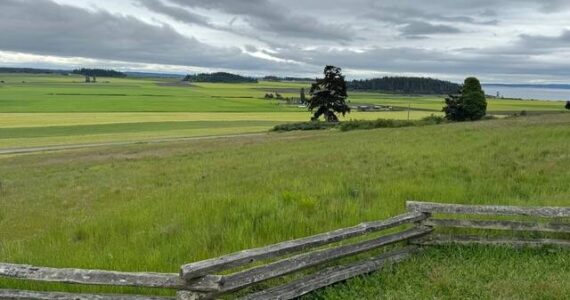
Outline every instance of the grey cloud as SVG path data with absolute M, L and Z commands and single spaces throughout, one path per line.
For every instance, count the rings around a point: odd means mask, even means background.
M 447 25 L 435 25 L 425 22 L 412 22 L 402 27 L 401 32 L 402 35 L 410 37 L 419 37 L 427 35 L 440 34 L 449 34 L 460 33 L 461 31 L 460 29 Z
M 447 13 L 433 12 L 417 9 L 418 6 L 390 6 L 388 5 L 384 4 L 373 4 L 373 10 L 370 12 L 365 14 L 365 17 L 381 21 L 398 25 L 405 24 L 412 22 L 439 22 L 460 23 L 482 25 L 494 25 L 498 23 L 494 16 L 487 15 L 480 18 L 476 18 L 459 14 Z
M 462 78 L 473 75 L 485 78 L 489 76 L 534 78 L 546 76 L 570 76 L 570 62 L 557 62 L 549 63 L 530 57 L 525 57 L 523 65 L 521 55 L 508 53 L 502 54 L 481 52 L 476 49 L 466 49 L 451 51 L 445 51 L 421 49 L 406 47 L 399 47 L 395 48 L 375 48 L 362 52 L 321 48 L 311 50 L 293 49 L 284 50 L 279 53 L 280 57 L 294 59 L 311 65 L 318 66 L 332 64 L 348 69 L 357 70 L 371 70 L 387 72 L 393 74 L 404 74 L 408 73 L 425 74 L 436 74 L 458 78 Z
M 122 61 L 164 64 L 243 69 L 266 67 L 265 62 L 245 54 L 238 48 L 216 48 L 180 34 L 168 25 L 155 26 L 141 21 L 133 17 L 117 16 L 104 11 L 93 12 L 44 0 L 2 0 L 0 15 L 0 37 L 0 50 L 67 57 L 81 57 Z
M 256 47 L 252 45 L 246 45 L 244 46 L 247 51 L 252 52 L 256 52 L 258 51 L 257 47 Z
M 251 0 L 245 1 L 223 0 L 169 0 L 179 5 L 194 8 L 196 7 L 221 11 L 230 14 L 240 16 L 254 28 L 260 30 L 278 37 L 291 37 L 324 40 L 353 40 L 355 32 L 350 25 L 333 23 L 323 23 L 314 15 L 305 15 L 296 13 L 285 6 L 281 4 L 265 0 Z
M 556 36 L 530 35 L 524 34 L 520 36 L 520 40 L 519 45 L 528 49 L 558 49 L 565 48 L 570 50 L 570 30 L 565 29 L 560 35 Z
M 196 24 L 201 25 L 210 26 L 209 19 L 203 16 L 189 11 L 179 7 L 170 6 L 165 4 L 159 0 L 137 0 L 140 4 L 152 11 L 166 15 L 170 16 L 174 19 L 185 23 L 192 24 Z
M 263 74 L 276 73 L 312 76 L 321 71 L 324 64 L 334 64 L 356 72 L 380 71 L 395 74 L 428 74 L 462 77 L 469 75 L 498 78 L 555 78 L 568 80 L 570 64 L 562 55 L 570 52 L 570 30 L 563 31 L 570 1 L 564 0 L 435 0 L 428 3 L 424 0 L 286 0 L 128 0 L 139 4 L 136 12 L 126 11 L 116 15 L 102 10 L 96 11 L 61 5 L 45 0 L 0 0 L 0 50 L 68 57 L 75 56 L 106 60 L 206 67 L 212 69 L 231 69 L 249 74 Z M 204 42 L 178 32 L 174 28 L 180 28 L 198 34 L 201 27 L 224 31 L 225 48 L 210 46 Z M 282 62 L 262 59 L 243 53 L 240 49 L 278 58 Z M 138 13 L 146 13 L 145 19 L 161 20 L 172 25 L 159 25 L 142 22 Z M 540 35 L 527 23 L 541 19 Z M 115 0 L 97 0 L 100 7 Z M 180 22 L 191 24 L 190 28 L 180 27 Z M 86 5 L 81 1 L 77 1 L 77 6 Z M 73 0 L 57 0 L 72 3 Z

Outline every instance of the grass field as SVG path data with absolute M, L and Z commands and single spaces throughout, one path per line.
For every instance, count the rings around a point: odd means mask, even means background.
M 56 153 L 0 157 L 0 261 L 60 267 L 78 267 L 138 271 L 176 272 L 181 264 L 240 250 L 388 217 L 404 212 L 404 201 L 411 199 L 457 203 L 568 206 L 570 197 L 570 129 L 570 113 L 459 124 L 349 132 L 301 132 L 226 139 L 76 150 Z M 557 250 L 510 250 L 502 248 L 443 248 L 432 248 L 418 258 L 372 276 L 356 279 L 311 295 L 307 299 L 378 299 L 567 299 L 570 294 L 570 253 Z M 1 280 L 0 286 L 30 289 L 52 289 L 60 286 Z M 70 287 L 70 290 L 97 291 L 101 288 Z M 53 134 L 50 128 L 43 135 Z
M 182 84 L 177 79 L 99 78 L 97 84 L 84 84 L 82 76 L 0 74 L 0 109 L 0 149 L 58 145 L 153 140 L 166 138 L 189 137 L 236 134 L 266 131 L 278 123 L 307 121 L 311 115 L 306 109 L 262 99 L 266 92 L 278 92 L 287 97 L 297 97 L 301 87 L 308 87 L 308 83 L 272 82 L 261 82 L 257 84 Z M 374 93 L 351 93 L 350 104 L 375 104 L 391 106 L 398 110 L 411 108 L 410 114 L 406 111 L 370 112 L 353 112 L 343 119 L 418 119 L 434 114 L 441 114 L 442 97 L 432 96 L 408 96 Z M 554 112 L 563 110 L 562 102 L 502 100 L 489 100 L 489 111 L 495 114 L 507 114 L 524 110 L 531 112 Z

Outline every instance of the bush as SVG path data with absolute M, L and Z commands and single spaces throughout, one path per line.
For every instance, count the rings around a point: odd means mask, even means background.
M 487 103 L 484 92 L 478 79 L 473 77 L 470 77 L 466 79 L 462 88 L 458 95 L 451 95 L 445 99 L 446 105 L 443 109 L 446 115 L 446 119 L 453 121 L 472 121 L 481 120 L 486 115 Z
M 441 116 L 432 115 L 422 118 L 421 120 L 424 125 L 435 125 L 444 123 L 448 122 L 446 118 Z
M 311 130 L 319 130 L 330 129 L 335 127 L 339 124 L 328 122 L 313 121 L 309 122 L 291 123 L 278 125 L 274 127 L 271 131 L 282 132 L 289 131 L 293 131 L 304 130 L 302 131 Z
M 393 128 L 415 126 L 418 121 L 409 121 L 386 119 L 379 119 L 375 120 L 353 120 L 340 123 L 340 131 L 363 130 L 382 128 Z
M 431 115 L 420 120 L 398 120 L 388 119 L 366 120 L 352 120 L 339 123 L 331 122 L 323 122 L 317 121 L 297 123 L 289 123 L 275 126 L 272 131 L 282 132 L 285 131 L 308 130 L 320 130 L 338 128 L 342 131 L 362 130 L 366 130 L 382 128 L 396 128 L 405 127 L 422 126 L 443 124 L 449 122 L 442 116 Z

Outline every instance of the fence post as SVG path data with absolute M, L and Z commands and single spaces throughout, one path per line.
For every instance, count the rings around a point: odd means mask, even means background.
M 407 211 L 410 213 L 414 212 L 418 212 L 422 213 L 425 217 L 424 219 L 417 221 L 414 222 L 414 224 L 417 229 L 433 229 L 433 226 L 429 224 L 429 222 L 432 217 L 432 213 L 430 212 L 421 211 L 415 210 L 409 206 L 407 205 L 408 201 L 406 205 L 407 207 Z M 406 244 L 415 245 L 419 245 L 421 244 L 417 241 L 425 240 L 426 236 L 418 238 L 416 238 L 409 239 Z M 429 233 L 428 236 L 432 234 L 433 233 Z

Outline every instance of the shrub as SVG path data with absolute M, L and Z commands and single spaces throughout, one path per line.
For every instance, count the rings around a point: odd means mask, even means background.
M 311 122 L 290 123 L 278 125 L 274 127 L 271 131 L 281 132 L 288 131 L 292 131 L 305 130 L 303 131 L 312 130 L 319 130 L 330 129 L 335 127 L 339 124 L 330 122 L 311 121 Z
M 363 130 L 382 128 L 388 128 L 407 127 L 416 125 L 417 121 L 391 120 L 393 119 L 379 119 L 375 120 L 353 120 L 340 123 L 340 131 Z
M 426 125 L 430 125 L 434 124 L 435 125 L 444 123 L 448 122 L 446 118 L 441 116 L 437 116 L 432 114 L 432 115 L 422 118 L 421 121 Z

